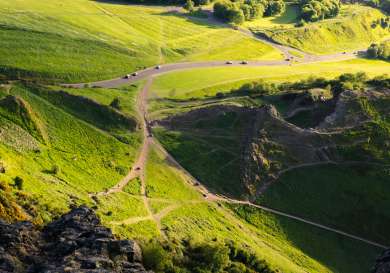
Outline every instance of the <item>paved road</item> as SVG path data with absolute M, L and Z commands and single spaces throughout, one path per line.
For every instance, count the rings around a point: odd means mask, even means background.
M 67 87 L 80 88 L 85 86 L 85 84 L 89 84 L 91 87 L 96 86 L 96 87 L 111 88 L 133 83 L 140 80 L 145 79 L 151 76 L 154 76 L 174 71 L 176 71 L 197 68 L 227 67 L 237 67 L 241 66 L 254 67 L 288 66 L 293 65 L 291 61 L 283 60 L 269 61 L 250 61 L 245 65 L 240 63 L 240 61 L 235 61 L 231 64 L 226 64 L 226 61 L 189 62 L 174 63 L 163 65 L 158 70 L 154 67 L 147 68 L 143 70 L 137 71 L 137 76 L 132 76 L 128 79 L 124 77 L 101 81 L 88 83 L 66 84 L 61 85 Z M 336 61 L 349 60 L 357 57 L 354 53 L 350 52 L 345 54 L 341 53 L 328 55 L 314 56 L 310 55 L 309 57 L 299 60 L 298 63 L 303 64 L 319 62 Z

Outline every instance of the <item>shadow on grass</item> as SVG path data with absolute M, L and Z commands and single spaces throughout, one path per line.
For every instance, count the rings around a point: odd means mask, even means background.
M 303 223 L 281 216 L 276 215 L 246 206 L 230 205 L 234 212 L 245 221 L 267 234 L 272 234 L 275 239 L 285 244 L 287 250 L 289 245 L 301 251 L 306 255 L 310 257 L 329 269 L 333 272 L 353 273 L 360 272 L 368 272 L 375 262 L 375 258 L 380 254 L 382 250 L 359 241 Z M 305 263 L 305 258 L 300 261 L 309 267 L 311 266 Z M 300 255 L 299 252 L 294 255 Z

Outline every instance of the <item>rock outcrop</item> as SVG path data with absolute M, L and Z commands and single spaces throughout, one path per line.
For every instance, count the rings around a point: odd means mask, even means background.
M 387 249 L 387 250 L 383 252 L 381 256 L 377 259 L 376 264 L 373 269 L 372 272 L 373 273 L 389 273 L 390 271 L 390 249 Z
M 101 273 L 110 272 L 137 273 L 147 272 L 142 265 L 142 254 L 140 248 L 134 241 L 126 240 L 116 240 L 112 234 L 111 230 L 100 225 L 100 221 L 91 209 L 85 206 L 81 206 L 64 215 L 59 219 L 49 224 L 40 231 L 29 222 L 20 222 L 13 224 L 8 224 L 0 220 L 0 272 L 44 272 L 48 273 L 75 272 L 97 272 Z

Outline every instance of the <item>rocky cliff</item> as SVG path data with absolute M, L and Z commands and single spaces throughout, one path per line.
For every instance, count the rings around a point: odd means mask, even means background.
M 27 221 L 8 224 L 0 220 L 0 272 L 44 272 L 48 273 L 75 272 L 96 272 L 103 273 L 108 272 L 141 273 L 146 272 L 142 264 L 142 254 L 140 248 L 134 241 L 126 240 L 116 240 L 109 229 L 102 226 L 98 218 L 91 209 L 85 206 L 81 206 L 64 215 L 59 219 L 39 230 Z
M 381 256 L 377 259 L 376 264 L 373 269 L 372 272 L 373 273 L 389 273 L 390 271 L 390 249 L 387 249 L 387 250 L 383 252 Z

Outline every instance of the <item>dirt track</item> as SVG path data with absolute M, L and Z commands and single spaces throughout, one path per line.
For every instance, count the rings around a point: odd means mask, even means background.
M 157 69 L 153 67 L 138 71 L 138 76 L 133 76 L 128 79 L 124 78 L 118 78 L 110 80 L 88 83 L 91 86 L 110 88 L 133 83 L 142 79 L 147 79 L 147 82 L 137 99 L 137 113 L 140 119 L 143 133 L 143 143 L 138 158 L 128 174 L 117 184 L 107 191 L 94 194 L 95 195 L 107 195 L 115 192 L 119 192 L 134 178 L 139 177 L 141 181 L 141 194 L 148 212 L 147 216 L 128 219 L 119 223 L 131 223 L 149 219 L 154 220 L 161 231 L 160 220 L 165 214 L 176 208 L 175 206 L 171 206 L 159 214 L 153 215 L 145 190 L 145 170 L 148 151 L 151 144 L 163 153 L 168 161 L 182 171 L 187 178 L 186 180 L 210 202 L 223 202 L 246 205 L 258 208 L 271 213 L 285 217 L 300 222 L 353 239 L 360 241 L 379 248 L 385 249 L 389 247 L 383 245 L 352 234 L 305 219 L 300 217 L 246 201 L 233 199 L 224 196 L 211 193 L 206 187 L 179 164 L 163 147 L 152 135 L 148 121 L 147 99 L 148 93 L 153 81 L 153 76 L 174 71 L 195 68 L 243 66 L 238 60 L 229 65 L 224 61 L 210 61 L 208 62 L 190 62 L 176 63 L 164 65 Z M 356 58 L 356 54 L 351 52 L 347 53 L 340 53 L 328 55 L 316 56 L 304 53 L 302 58 L 294 58 L 300 63 L 306 63 L 347 60 Z M 274 61 L 252 61 L 244 66 L 277 66 L 283 65 L 288 67 L 292 63 L 286 60 L 278 60 Z M 271 42 L 255 36 L 244 30 L 239 30 L 257 39 L 272 46 L 280 51 L 289 58 L 291 57 L 290 50 L 300 51 Z M 84 82 L 77 84 L 64 84 L 63 86 L 79 88 L 85 86 Z

